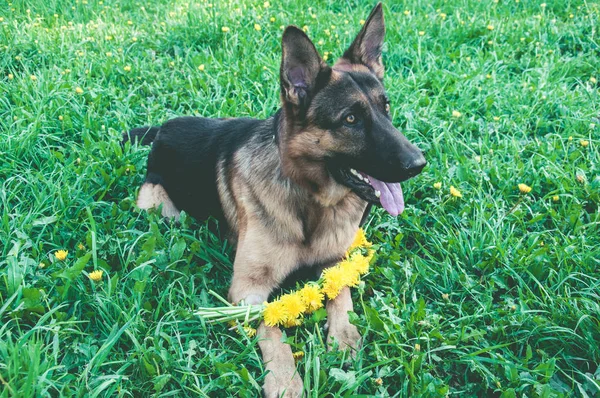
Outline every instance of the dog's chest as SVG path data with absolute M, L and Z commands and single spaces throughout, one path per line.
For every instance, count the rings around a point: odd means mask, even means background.
M 300 257 L 303 264 L 314 264 L 341 258 L 346 252 L 353 241 L 361 219 L 366 207 L 366 203 L 353 195 L 336 206 L 312 209 L 302 218 L 302 224 L 304 240 Z

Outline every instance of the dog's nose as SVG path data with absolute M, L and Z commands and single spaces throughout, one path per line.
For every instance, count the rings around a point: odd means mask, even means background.
M 419 174 L 426 165 L 428 163 L 422 153 L 418 153 L 420 154 L 414 158 L 408 165 L 407 168 L 407 172 L 410 176 L 414 176 Z

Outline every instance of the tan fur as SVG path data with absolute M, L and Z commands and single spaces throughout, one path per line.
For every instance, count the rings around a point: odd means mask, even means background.
M 157 208 L 162 204 L 162 215 L 163 217 L 179 219 L 180 212 L 171 200 L 163 187 L 159 184 L 144 183 L 140 189 L 137 199 L 137 206 L 141 209 L 150 210 L 148 209 Z
M 238 243 L 234 267 L 234 274 L 230 290 L 229 297 L 232 302 L 243 300 L 250 296 L 259 302 L 266 300 L 271 292 L 292 272 L 302 266 L 319 263 L 326 259 L 334 261 L 341 259 L 353 239 L 366 206 L 365 202 L 335 182 L 331 182 L 326 188 L 333 192 L 340 191 L 344 194 L 335 194 L 335 205 L 325 205 L 309 193 L 297 187 L 265 183 L 257 184 L 256 179 L 244 180 L 243 172 L 238 169 L 233 172 L 231 187 L 233 192 L 232 197 L 236 198 L 235 214 L 244 214 L 244 228 L 240 228 L 241 219 L 231 220 L 229 224 L 236 225 Z
M 282 333 L 280 329 L 266 326 L 263 321 L 257 330 L 257 334 L 259 338 L 259 345 L 261 350 L 263 361 L 268 372 L 265 378 L 264 386 L 265 398 L 277 398 L 281 397 L 288 398 L 297 397 L 301 396 L 303 387 L 302 381 L 297 372 L 295 367 L 295 363 L 290 346 L 282 342 Z
M 350 323 L 348 312 L 353 310 L 353 306 L 349 287 L 344 287 L 338 296 L 333 300 L 328 301 L 326 306 L 327 314 L 327 320 L 326 327 L 328 331 L 328 345 L 330 350 L 337 346 L 342 349 L 350 349 L 354 356 L 360 344 L 360 335 L 355 325 Z

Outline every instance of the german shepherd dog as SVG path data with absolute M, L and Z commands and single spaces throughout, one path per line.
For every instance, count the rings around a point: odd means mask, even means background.
M 311 268 L 317 273 L 341 260 L 372 205 L 380 205 L 394 217 L 404 210 L 403 194 L 399 183 L 419 174 L 426 163 L 421 151 L 407 140 L 391 123 L 390 104 L 382 83 L 384 72 L 381 55 L 385 29 L 382 7 L 378 4 L 351 45 L 331 68 L 323 61 L 309 37 L 299 28 L 290 25 L 283 33 L 280 84 L 281 109 L 265 121 L 246 118 L 224 119 L 182 117 L 171 120 L 160 126 L 133 129 L 124 140 L 137 138 L 144 144 L 152 143 L 145 181 L 138 193 L 137 204 L 142 209 L 161 208 L 164 216 L 177 218 L 182 209 L 200 221 L 211 216 L 225 224 L 236 244 L 233 276 L 228 297 L 234 303 L 261 304 L 291 274 L 302 268 Z M 281 329 L 261 324 L 258 329 L 259 344 L 268 372 L 263 383 L 266 397 L 302 395 L 302 381 L 296 371 L 290 346 L 282 342 Z M 326 303 L 328 342 L 336 341 L 339 347 L 357 349 L 360 337 L 357 328 L 349 322 L 348 312 L 353 310 L 350 292 L 346 287 L 338 297 Z

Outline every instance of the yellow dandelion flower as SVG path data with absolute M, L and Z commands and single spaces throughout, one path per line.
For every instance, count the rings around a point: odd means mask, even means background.
M 266 1 L 265 3 L 264 1 L 263 7 L 265 8 L 269 8 L 270 6 L 270 2 Z
M 41 270 L 42 269 L 46 267 L 46 264 L 44 262 L 40 262 L 38 266 Z
M 364 230 L 361 228 L 359 228 L 356 234 L 353 242 L 348 250 L 349 251 L 351 251 L 357 248 L 368 248 L 372 246 L 372 245 L 366 238 Z
M 572 135 L 571 137 L 570 135 L 568 138 L 568 141 L 572 141 L 573 139 Z
M 81 87 L 76 87 L 75 90 L 76 93 L 79 94 L 83 94 L 84 91 L 83 90 Z
M 360 26 L 361 25 L 364 25 L 366 21 L 362 19 L 359 21 Z
M 443 295 L 442 293 L 442 299 L 446 301 L 450 300 L 449 299 L 449 295 L 448 293 L 444 293 Z
M 580 145 L 583 147 L 587 147 L 589 145 L 589 141 L 587 140 L 580 140 Z
M 54 253 L 55 258 L 60 261 L 64 261 L 67 257 L 68 255 L 68 251 L 64 250 L 59 250 Z
M 414 348 L 416 352 L 420 352 L 421 351 L 421 347 L 420 344 L 416 343 L 418 344 L 415 344 Z
M 271 327 L 276 326 L 281 323 L 285 320 L 285 314 L 286 316 L 285 310 L 281 302 L 278 300 L 267 304 L 263 312 L 263 318 L 266 325 Z
M 559 201 L 559 197 L 558 195 L 554 195 L 552 198 L 552 199 L 554 202 L 558 202 Z
M 80 250 L 84 250 L 85 248 L 85 246 L 81 243 L 78 244 L 78 249 Z
M 452 116 L 456 118 L 458 118 L 462 116 L 462 113 L 456 110 L 453 110 L 452 112 Z
M 436 190 L 440 190 L 442 186 L 442 183 L 441 182 L 437 182 L 433 184 L 433 186 Z
M 333 299 L 337 297 L 344 286 L 345 277 L 343 269 L 337 266 L 335 266 L 325 270 L 322 275 L 324 280 L 323 285 L 321 290 L 326 294 L 329 299 Z
M 127 23 L 129 25 L 133 25 L 133 22 L 130 20 L 128 20 Z
M 270 20 L 270 22 L 275 22 L 276 18 L 275 20 L 275 17 L 271 17 Z
M 135 42 L 137 42 L 138 38 L 134 36 L 133 38 L 132 36 L 132 41 Z
M 36 81 L 37 79 L 38 78 L 34 75 L 30 75 L 30 78 L 32 81 Z
M 296 362 L 300 361 L 304 356 L 306 354 L 302 351 L 297 351 L 292 354 Z
M 14 79 L 14 75 L 11 73 L 8 74 L 8 79 L 10 80 Z
M 204 71 L 205 70 L 205 66 L 206 65 L 202 64 L 198 66 L 198 70 L 200 71 Z
M 450 189 L 450 194 L 455 197 L 460 198 L 462 198 L 462 193 L 457 189 L 453 186 L 451 186 Z
M 492 30 L 494 30 L 494 26 L 490 24 L 491 25 L 487 25 L 487 29 L 491 31 Z
M 500 119 L 500 117 L 494 116 L 493 119 L 495 121 L 499 121 Z
M 251 338 L 255 336 L 256 334 L 256 329 L 255 329 L 250 326 L 246 325 L 247 326 L 243 326 L 243 329 L 247 336 Z
M 287 319 L 282 322 L 282 326 L 286 328 L 296 327 L 301 325 L 302 324 L 302 320 L 301 318 L 297 318 L 293 319 L 289 318 L 291 319 Z
M 405 16 L 409 16 L 411 12 L 409 11 L 411 10 L 406 10 L 403 12 Z
M 581 174 L 577 174 L 576 178 L 578 182 L 583 183 L 585 182 L 585 175 Z
M 300 294 L 296 293 L 290 293 L 282 296 L 279 300 L 282 304 L 285 310 L 287 320 L 293 320 L 299 317 L 306 310 L 306 306 Z
M 359 285 L 360 281 L 360 276 L 359 272 L 355 269 L 353 268 L 351 268 L 346 270 L 348 271 L 345 273 L 344 282 L 344 286 L 353 287 L 355 287 Z
M 125 65 L 127 66 L 123 66 L 125 67 L 123 68 L 125 72 L 130 72 L 131 70 L 131 66 L 129 65 Z
M 381 377 L 379 377 L 374 380 L 375 384 L 379 385 L 380 387 L 383 383 L 383 381 Z
M 597 79 L 593 76 L 592 77 L 591 76 L 589 80 L 592 84 L 596 84 L 597 83 Z
M 344 275 L 343 280 L 344 286 L 349 286 L 354 287 L 359 285 L 360 279 L 360 275 L 359 268 L 363 270 L 365 261 L 361 253 L 357 253 L 351 258 L 340 262 L 337 266 L 342 269 Z
M 302 28 L 303 31 L 306 32 L 310 29 L 309 28 L 307 25 L 304 25 Z
M 518 184 L 519 191 L 524 194 L 530 193 L 532 189 L 533 188 L 525 184 L 521 183 L 522 184 Z
M 257 31 L 260 31 L 261 30 L 261 26 L 259 24 L 255 23 L 254 25 L 254 29 Z
M 306 308 L 306 313 L 312 313 L 318 309 L 323 307 L 323 303 L 324 295 L 320 290 L 318 286 L 314 285 L 307 284 L 298 292 Z
M 424 36 L 425 35 L 425 31 L 419 31 L 418 34 L 420 36 Z
M 226 33 L 230 31 L 230 28 L 226 26 L 223 26 L 221 29 L 222 32 Z
M 367 273 L 369 269 L 369 265 L 372 258 L 374 254 L 374 250 L 369 250 L 366 256 L 359 252 L 353 254 L 348 261 L 349 263 L 349 267 L 356 272 L 361 275 L 363 275 Z
M 103 275 L 103 271 L 101 270 L 96 270 L 88 274 L 88 276 L 92 281 L 97 282 L 101 281 Z
M 113 36 L 109 35 L 106 35 L 105 38 L 105 40 L 110 41 L 113 39 Z

